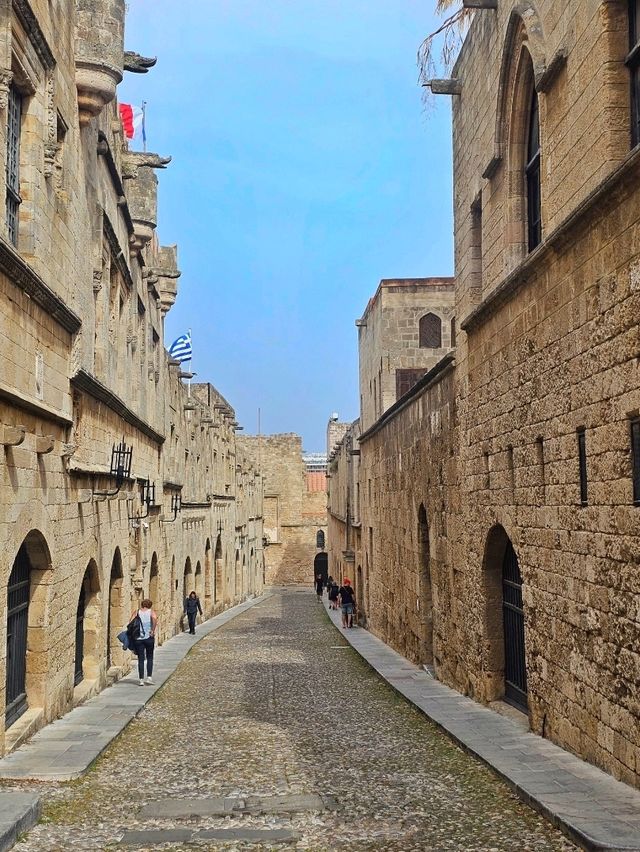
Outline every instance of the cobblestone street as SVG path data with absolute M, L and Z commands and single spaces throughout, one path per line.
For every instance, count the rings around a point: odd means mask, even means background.
M 566 850 L 575 848 L 556 830 L 518 800 L 489 770 L 464 753 L 385 683 L 348 647 L 310 591 L 281 591 L 242 614 L 198 644 L 159 693 L 80 781 L 47 788 L 43 819 L 16 848 L 24 852 L 77 849 L 144 848 L 188 849 L 198 848 L 267 849 L 281 843 L 282 848 L 370 850 Z

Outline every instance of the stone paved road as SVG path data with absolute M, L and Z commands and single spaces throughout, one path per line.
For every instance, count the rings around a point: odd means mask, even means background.
M 270 849 L 276 848 L 401 852 L 417 850 L 567 850 L 575 848 L 561 834 L 516 799 L 491 772 L 464 753 L 374 674 L 333 628 L 312 592 L 284 591 L 249 610 L 198 644 L 161 691 L 80 781 L 46 789 L 45 818 L 16 848 L 22 852 L 83 849 Z M 279 813 L 272 797 L 283 796 L 279 807 L 298 809 L 297 813 Z M 229 829 L 254 832 L 241 841 Z M 142 845 L 119 845 L 125 831 L 130 842 Z

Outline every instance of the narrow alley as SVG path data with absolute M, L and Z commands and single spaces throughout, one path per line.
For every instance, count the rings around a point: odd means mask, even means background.
M 43 819 L 17 847 L 22 852 L 81 849 L 144 848 L 274 848 L 376 850 L 566 850 L 574 848 L 567 839 L 515 797 L 489 770 L 467 755 L 376 675 L 335 629 L 310 589 L 278 591 L 201 640 L 155 697 L 80 781 L 46 787 Z

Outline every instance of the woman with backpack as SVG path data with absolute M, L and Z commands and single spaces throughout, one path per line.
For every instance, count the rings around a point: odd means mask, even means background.
M 152 608 L 153 604 L 150 599 L 143 599 L 140 608 L 132 614 L 127 630 L 133 649 L 138 659 L 139 686 L 143 686 L 145 682 L 144 678 L 145 660 L 147 673 L 146 684 L 152 685 L 153 661 L 156 631 L 158 622 L 157 615 Z

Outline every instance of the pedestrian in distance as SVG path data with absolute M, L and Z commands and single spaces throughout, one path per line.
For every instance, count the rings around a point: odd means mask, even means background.
M 343 583 L 338 592 L 342 613 L 342 625 L 343 629 L 349 628 L 353 627 L 353 615 L 355 603 L 353 590 L 349 579 L 344 577 Z
M 130 621 L 127 627 L 127 633 L 130 639 L 130 648 L 136 653 L 138 660 L 139 685 L 143 686 L 145 682 L 144 675 L 146 659 L 146 684 L 152 684 L 154 650 L 158 619 L 150 599 L 141 600 L 140 608 L 132 613 Z
M 184 612 L 187 616 L 190 634 L 195 634 L 196 619 L 198 611 L 202 617 L 203 611 L 198 597 L 195 591 L 191 591 L 185 600 L 184 605 Z
M 338 606 L 338 602 L 339 590 L 338 584 L 332 579 L 328 594 L 329 600 L 329 608 L 336 610 Z
M 317 595 L 317 599 L 320 603 L 322 600 L 324 584 L 324 581 L 321 574 L 318 573 L 315 580 L 315 586 Z

